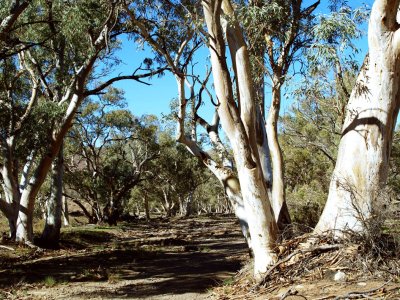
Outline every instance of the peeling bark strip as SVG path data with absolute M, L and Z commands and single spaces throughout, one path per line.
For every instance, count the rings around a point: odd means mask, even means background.
M 250 71 L 249 56 L 240 27 L 235 19 L 230 1 L 207 0 L 202 2 L 209 38 L 209 46 L 216 94 L 220 102 L 218 110 L 221 120 L 221 124 L 231 143 L 238 172 L 244 207 L 248 222 L 254 256 L 254 274 L 257 280 L 262 279 L 262 274 L 266 272 L 269 266 L 275 262 L 277 257 L 273 250 L 277 236 L 277 227 L 269 200 L 258 153 L 256 135 L 256 116 L 255 101 L 253 93 L 253 84 Z M 226 60 L 225 45 L 225 35 L 230 50 L 237 82 L 239 96 L 238 105 L 235 103 L 231 79 Z M 230 21 L 224 20 L 224 15 Z
M 390 152 L 395 124 L 400 104 L 400 33 L 396 20 L 396 16 L 400 1 L 379 0 L 374 3 L 372 8 L 368 31 L 369 51 L 369 61 L 364 63 L 350 98 L 347 108 L 346 117 L 343 127 L 336 166 L 331 181 L 328 200 L 320 220 L 315 229 L 318 234 L 327 231 L 335 231 L 335 235 L 342 235 L 344 230 L 364 231 L 367 223 L 373 215 L 374 211 L 379 211 L 378 203 L 380 191 L 386 182 Z

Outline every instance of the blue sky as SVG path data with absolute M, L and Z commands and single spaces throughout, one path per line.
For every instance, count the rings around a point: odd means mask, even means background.
M 158 116 L 170 113 L 170 101 L 177 96 L 177 89 L 175 80 L 171 73 L 166 72 L 164 76 L 160 77 L 155 76 L 151 79 L 146 81 L 151 84 L 150 86 L 134 81 L 124 81 L 118 82 L 115 86 L 124 90 L 127 103 L 129 108 L 135 115 L 140 116 L 144 114 L 154 114 Z M 146 57 L 152 57 L 151 51 L 146 47 L 140 50 L 133 40 L 128 40 L 125 36 L 121 40 L 121 48 L 117 53 L 118 58 L 121 60 L 121 64 L 117 66 L 112 75 L 120 74 L 131 74 L 140 64 Z M 206 65 L 210 63 L 207 61 L 208 49 L 202 48 L 196 57 L 198 64 L 196 67 L 202 73 L 204 72 Z M 356 43 L 360 50 L 356 56 L 358 61 L 362 62 L 367 52 L 367 39 L 365 36 Z M 213 109 L 212 104 L 206 104 L 202 109 L 202 116 L 208 120 L 212 117 Z M 353 8 L 365 5 L 371 7 L 373 0 L 366 1 L 350 1 Z M 327 13 L 327 8 L 328 1 L 324 0 L 321 4 L 316 13 L 321 14 Z M 284 99 L 282 107 L 281 113 L 285 113 L 291 105 L 290 101 Z M 266 93 L 267 105 L 270 94 L 267 89 Z M 313 2 L 306 0 L 306 5 Z M 362 29 L 366 32 L 366 24 Z

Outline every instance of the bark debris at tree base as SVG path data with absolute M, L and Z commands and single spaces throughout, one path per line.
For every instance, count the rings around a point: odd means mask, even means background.
M 217 299 L 335 299 L 355 299 L 359 298 L 378 299 L 400 299 L 400 285 L 398 281 L 400 274 L 400 267 L 398 246 L 389 243 L 372 246 L 367 243 L 355 243 L 353 237 L 346 240 L 333 240 L 327 237 L 314 239 L 312 246 L 305 248 L 304 246 L 310 238 L 307 234 L 300 237 L 285 241 L 279 245 L 279 261 L 270 267 L 261 283 L 254 283 L 252 276 L 252 268 L 251 264 L 246 265 L 235 277 L 231 284 L 225 285 L 217 288 L 213 291 Z M 338 280 L 338 273 L 343 273 L 340 280 Z

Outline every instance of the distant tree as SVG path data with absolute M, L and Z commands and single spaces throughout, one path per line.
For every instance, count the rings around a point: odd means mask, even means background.
M 141 182 L 135 193 L 136 197 L 140 196 L 145 197 L 144 201 L 153 200 L 153 206 L 161 208 L 166 216 L 170 217 L 178 214 L 182 216 L 188 216 L 195 212 L 196 192 L 199 187 L 207 183 L 210 176 L 202 165 L 199 165 L 199 161 L 187 152 L 187 150 L 181 145 L 177 145 L 172 133 L 168 130 L 160 130 L 157 136 L 160 151 L 158 157 L 152 161 L 148 171 L 153 175 L 150 180 Z
M 69 142 L 66 148 L 66 181 L 68 197 L 81 207 L 91 223 L 106 222 L 114 226 L 123 211 L 125 203 L 129 200 L 131 191 L 140 181 L 144 180 L 148 164 L 158 153 L 154 128 L 142 120 L 136 119 L 129 111 L 122 109 L 117 109 L 121 99 L 116 90 L 112 90 L 109 94 L 103 95 L 99 101 L 88 101 L 78 116 L 69 136 Z
M 314 81 L 312 76 L 309 77 L 308 84 L 300 85 L 301 91 L 295 91 L 295 100 L 290 110 L 282 119 L 280 138 L 285 160 L 287 201 L 294 221 L 309 226 L 309 229 L 313 228 L 317 223 L 328 194 L 329 182 L 336 160 L 337 148 L 339 143 L 341 122 L 342 117 L 340 113 L 332 103 L 336 103 L 336 94 L 338 85 L 333 85 L 329 82 L 329 91 L 323 90 L 323 86 L 322 74 L 318 74 Z
M 400 201 L 400 146 L 400 133 L 399 128 L 397 128 L 394 133 L 393 140 L 391 156 L 390 161 L 390 171 L 388 175 L 388 185 L 393 192 L 395 196 L 395 201 Z
M 137 10 L 135 4 L 127 5 L 125 9 L 130 18 L 130 24 L 134 33 L 140 35 L 140 42 L 145 42 L 151 46 L 155 54 L 155 62 L 166 64 L 176 79 L 178 95 L 175 112 L 175 119 L 177 126 L 176 140 L 186 146 L 187 150 L 211 171 L 221 183 L 236 215 L 239 219 L 242 231 L 250 248 L 251 246 L 247 219 L 245 211 L 238 178 L 233 168 L 233 164 L 219 136 L 219 117 L 217 109 L 212 122 L 208 122 L 200 116 L 198 111 L 203 102 L 201 98 L 210 75 L 209 70 L 204 80 L 200 80 L 193 72 L 193 57 L 203 42 L 198 32 L 203 30 L 198 28 L 202 11 L 198 1 L 186 1 L 180 4 L 173 4 L 169 1 L 150 1 L 146 7 L 147 11 Z M 212 157 L 203 149 L 202 145 L 198 142 L 197 125 L 201 126 L 207 133 L 208 138 L 216 151 L 217 155 Z M 159 9 L 160 5 L 164 9 Z M 171 22 L 172 18 L 176 22 Z

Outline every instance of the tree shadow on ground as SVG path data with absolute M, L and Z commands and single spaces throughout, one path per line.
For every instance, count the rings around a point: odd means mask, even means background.
M 106 240 L 110 242 L 105 249 L 86 249 L 56 257 L 44 257 L 39 259 L 13 264 L 0 271 L 0 288 L 8 288 L 22 282 L 32 284 L 43 284 L 47 277 L 52 277 L 57 283 L 82 282 L 125 282 L 125 284 L 114 289 L 108 289 L 93 291 L 80 291 L 79 297 L 85 298 L 98 297 L 108 297 L 112 298 L 133 297 L 139 298 L 167 294 L 202 293 L 215 286 L 223 280 L 228 278 L 241 267 L 241 263 L 246 252 L 246 246 L 242 240 L 239 232 L 231 231 L 229 227 L 236 226 L 231 222 L 219 222 L 213 227 L 190 223 L 191 227 L 186 227 L 178 222 L 175 227 L 184 230 L 178 234 L 180 238 L 172 238 L 166 234 L 159 240 L 145 240 L 142 232 L 140 243 L 133 239 L 134 230 L 116 242 L 107 236 Z M 151 230 L 147 236 L 157 236 L 157 232 Z M 105 240 L 100 239 L 103 247 Z M 184 237 L 190 236 L 190 240 Z

